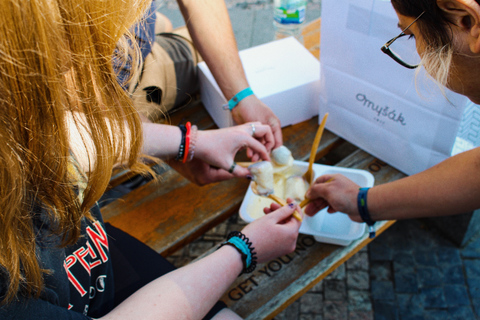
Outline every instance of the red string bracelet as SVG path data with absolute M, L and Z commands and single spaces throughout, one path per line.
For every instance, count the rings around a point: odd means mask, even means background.
M 188 157 L 190 142 L 191 124 L 192 123 L 188 122 L 186 124 L 187 133 L 186 131 L 185 144 L 185 149 L 183 158 L 182 163 L 186 163 Z

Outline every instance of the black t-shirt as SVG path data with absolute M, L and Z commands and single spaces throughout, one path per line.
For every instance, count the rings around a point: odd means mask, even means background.
M 91 211 L 96 220 L 92 222 L 85 218 L 82 224 L 82 235 L 76 244 L 65 248 L 58 248 L 59 238 L 50 234 L 48 224 L 42 219 L 43 213 L 38 213 L 34 221 L 37 233 L 37 254 L 41 268 L 51 270 L 49 274 L 44 274 L 45 287 L 41 294 L 39 299 L 29 298 L 18 296 L 11 304 L 0 306 L 0 319 L 88 319 L 92 317 L 99 317 L 109 312 L 113 307 L 114 288 L 113 283 L 113 276 L 107 236 L 99 208 L 95 206 Z M 6 287 L 5 276 L 0 276 L 1 293 L 3 297 Z

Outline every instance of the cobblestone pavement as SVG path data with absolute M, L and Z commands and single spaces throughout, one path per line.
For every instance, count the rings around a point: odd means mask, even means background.
M 361 319 L 402 319 L 480 319 L 480 237 L 463 248 L 458 248 L 425 222 L 418 220 L 409 220 L 396 223 L 367 247 L 355 255 L 343 265 L 276 317 L 277 320 L 344 319 L 348 320 Z M 270 41 L 274 35 L 272 23 L 272 0 L 226 0 L 239 49 L 243 49 Z M 169 258 L 176 266 L 182 266 L 222 241 L 230 230 L 240 230 L 244 224 L 238 216 L 234 216 L 227 221 L 207 233 L 200 239 L 176 253 Z M 174 27 L 185 25 L 175 0 L 164 0 L 160 11 L 172 20 Z M 309 0 L 307 10 L 307 22 L 320 16 L 321 0 Z
M 427 222 L 420 220 L 400 221 L 369 245 L 370 277 L 371 296 L 375 313 L 375 319 L 480 319 L 480 238 L 473 239 L 463 248 L 458 247 L 448 240 Z

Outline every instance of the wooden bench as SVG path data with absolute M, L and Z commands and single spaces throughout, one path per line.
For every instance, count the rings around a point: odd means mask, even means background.
M 168 256 L 197 238 L 212 228 L 238 212 L 242 200 L 248 187 L 248 180 L 234 179 L 201 187 L 193 184 L 176 172 L 165 165 L 160 173 L 160 182 L 150 182 L 102 208 L 102 212 L 106 221 L 136 237 L 164 256 Z M 295 252 L 291 254 L 258 266 L 252 274 L 241 275 L 225 294 L 223 300 L 236 312 L 243 317 L 250 319 L 271 319 L 371 241 L 366 235 L 344 247 L 316 242 L 312 236 L 300 235 Z M 391 181 L 403 177 L 401 173 L 366 153 L 354 147 L 326 129 L 317 151 L 316 160 L 326 164 L 335 163 L 340 166 L 369 170 L 375 177 L 375 184 Z M 284 143 L 292 152 L 296 160 L 308 161 L 310 150 L 318 125 L 318 116 L 301 123 L 283 128 Z M 194 104 L 172 115 L 170 121 L 175 125 L 189 120 L 203 130 L 217 128 L 202 104 Z M 320 19 L 304 28 L 304 40 L 306 47 L 319 58 Z M 377 225 L 378 235 L 386 229 L 394 222 L 384 222 Z
M 107 205 L 101 209 L 105 220 L 142 241 L 163 255 L 167 256 L 203 234 L 238 211 L 239 207 L 247 189 L 249 181 L 245 179 L 234 179 L 201 187 L 191 183 L 178 173 L 165 165 L 158 182 L 152 181 L 134 190 L 125 196 Z M 318 116 L 296 125 L 284 128 L 283 132 L 286 146 L 291 150 L 295 158 L 299 160 L 308 161 L 311 147 L 318 125 Z M 326 130 L 317 151 L 317 159 L 323 158 L 330 150 L 339 146 L 344 141 Z M 210 123 L 206 122 L 202 124 L 193 120 L 201 129 L 214 128 L 213 122 L 202 106 L 196 106 L 188 110 L 197 116 L 201 113 L 204 119 L 210 119 Z M 172 124 L 179 120 L 172 117 Z M 187 115 L 188 119 L 192 122 L 192 118 Z
M 246 319 L 271 319 L 300 297 L 374 239 L 368 238 L 368 232 L 361 237 L 345 247 L 323 243 L 316 242 L 312 236 L 301 234 L 297 242 L 297 248 L 293 253 L 258 266 L 254 273 L 241 275 L 222 298 L 230 308 Z M 379 184 L 403 177 L 401 173 L 363 151 L 357 149 L 337 165 L 340 166 L 368 170 L 375 176 L 375 184 Z M 379 235 L 394 223 L 394 221 L 376 223 L 377 235 Z

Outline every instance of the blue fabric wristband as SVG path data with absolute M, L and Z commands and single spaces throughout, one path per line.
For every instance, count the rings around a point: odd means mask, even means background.
M 252 256 L 250 250 L 244 241 L 238 237 L 233 237 L 226 241 L 232 244 L 239 249 L 242 253 L 246 255 L 246 268 L 249 268 L 251 264 L 252 258 Z
M 233 97 L 228 101 L 228 103 L 223 105 L 223 107 L 225 110 L 227 109 L 231 111 L 233 108 L 237 106 L 240 101 L 249 96 L 254 94 L 251 88 L 249 87 L 247 87 L 239 92 Z
M 243 268 L 242 273 L 249 273 L 255 270 L 257 262 L 256 252 L 255 252 L 251 242 L 249 240 L 244 234 L 238 231 L 233 231 L 229 233 L 226 241 L 222 243 L 219 247 L 220 248 L 225 245 L 228 245 L 236 249 L 241 255 L 243 264 Z
M 360 215 L 362 219 L 369 227 L 369 236 L 370 238 L 374 238 L 376 236 L 376 232 L 374 226 L 375 222 L 371 219 L 368 209 L 367 204 L 367 195 L 369 188 L 360 188 L 359 191 L 357 199 L 357 204 Z

